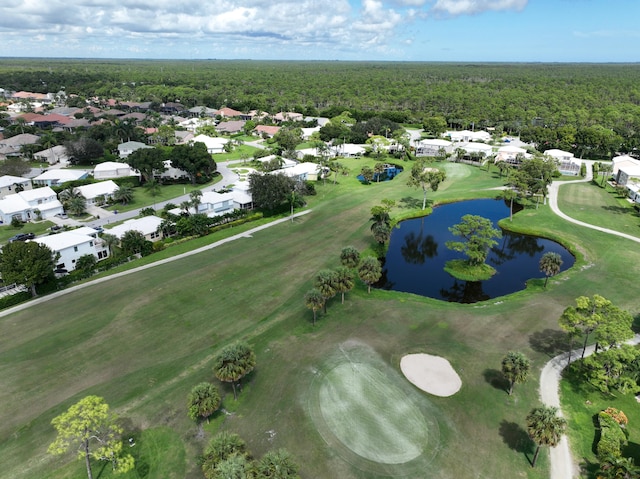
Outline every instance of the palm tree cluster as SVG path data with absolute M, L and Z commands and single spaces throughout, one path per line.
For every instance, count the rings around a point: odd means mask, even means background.
M 256 479 L 299 479 L 298 471 L 299 467 L 295 462 L 291 454 L 285 449 L 267 451 L 261 459 L 255 461 L 248 450 L 245 441 L 237 434 L 223 431 L 211 439 L 204 451 L 202 459 L 202 470 L 206 479 L 224 479 L 233 478 Z
M 313 326 L 317 319 L 317 312 L 323 308 L 325 315 L 328 301 L 339 293 L 341 297 L 341 303 L 344 304 L 345 296 L 355 285 L 356 267 L 359 278 L 368 286 L 368 293 L 372 285 L 380 279 L 382 273 L 380 263 L 376 258 L 370 257 L 361 258 L 358 250 L 352 246 L 348 246 L 342 249 L 340 257 L 341 265 L 334 270 L 325 269 L 318 272 L 314 280 L 314 287 L 305 294 L 304 303 L 307 308 L 313 311 Z

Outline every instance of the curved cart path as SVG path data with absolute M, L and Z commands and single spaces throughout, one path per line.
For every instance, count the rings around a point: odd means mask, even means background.
M 560 410 L 559 385 L 562 371 L 568 364 L 568 353 L 563 353 L 550 360 L 541 371 L 540 382 L 540 397 L 543 404 L 556 407 Z M 550 449 L 550 479 L 572 479 L 579 476 L 578 469 L 575 465 L 566 435 L 563 435 L 557 447 Z M 586 162 L 587 166 L 587 177 L 581 180 L 561 182 L 555 181 L 549 186 L 549 204 L 552 211 L 557 215 L 569 222 L 585 227 L 631 240 L 640 243 L 640 238 L 616 231 L 583 222 L 572 218 L 561 212 L 558 206 L 558 194 L 560 185 L 591 181 L 592 175 L 591 162 Z M 579 349 L 572 352 L 572 362 L 581 356 L 583 350 Z M 640 344 L 640 335 L 636 335 L 630 344 Z M 593 353 L 594 347 L 590 345 L 585 352 L 585 356 Z

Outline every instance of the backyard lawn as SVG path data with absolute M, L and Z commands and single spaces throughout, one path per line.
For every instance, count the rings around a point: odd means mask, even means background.
M 309 214 L 187 258 L 109 280 L 0 318 L 0 453 L 2 478 L 85 478 L 84 464 L 72 455 L 50 457 L 45 450 L 55 435 L 49 421 L 85 395 L 99 394 L 120 414 L 132 435 L 139 439 L 136 469 L 122 478 L 202 478 L 196 459 L 211 436 L 221 429 L 240 433 L 255 457 L 282 446 L 289 450 L 301 466 L 301 477 L 354 479 L 392 477 L 522 477 L 537 479 L 549 477 L 547 451 L 543 451 L 535 470 L 529 464 L 534 449 L 527 439 L 525 415 L 538 404 L 539 369 L 565 346 L 556 321 L 577 296 L 598 293 L 635 314 L 640 310 L 640 298 L 620 287 L 628 279 L 629 265 L 640 263 L 640 252 L 627 241 L 563 222 L 545 207 L 523 210 L 504 226 L 560 239 L 578 255 L 575 267 L 551 279 L 546 290 L 541 289 L 542 279 L 531 281 L 530 288 L 513 295 L 471 305 L 443 302 L 404 293 L 374 290 L 369 294 L 360 282 L 341 305 L 338 296 L 329 302 L 327 314 L 320 313 L 316 326 L 302 300 L 318 270 L 338 266 L 341 248 L 350 244 L 362 251 L 371 248 L 370 209 L 385 198 L 397 201 L 391 217 L 415 215 L 423 192 L 406 186 L 406 172 L 387 182 L 362 186 L 355 177 L 368 159 L 344 159 L 351 173 L 316 185 L 317 195 L 308 198 Z M 347 392 L 339 378 L 336 360 L 355 343 L 371 353 L 358 361 L 361 371 L 385 383 L 393 402 L 388 411 L 422 411 L 426 422 L 418 421 L 407 437 L 425 438 L 426 444 L 404 468 L 355 453 L 371 442 L 371 434 L 336 444 L 334 409 L 316 407 L 323 390 L 316 381 L 320 373 Z M 426 394 L 404 383 L 399 375 L 400 357 L 419 351 L 447 358 L 462 378 L 462 390 L 447 399 Z M 441 202 L 496 196 L 502 183 L 498 176 L 468 165 L 446 163 L 447 179 L 427 200 Z M 257 367 L 244 382 L 237 402 L 228 386 L 215 381 L 211 363 L 218 350 L 236 339 L 246 339 L 256 350 Z M 199 426 L 186 417 L 186 397 L 192 386 L 204 380 L 215 382 L 224 394 L 223 411 Z M 533 368 L 530 380 L 508 395 L 499 373 L 501 359 L 508 350 L 519 350 L 531 357 Z M 198 246 L 244 230 L 239 229 L 195 240 Z M 148 262 L 173 253 L 165 251 L 142 260 Z M 388 425 L 408 426 L 387 415 Z M 632 424 L 640 424 L 639 418 L 626 411 Z M 318 424 L 318 411 L 328 416 Z M 112 477 L 106 467 L 101 477 Z

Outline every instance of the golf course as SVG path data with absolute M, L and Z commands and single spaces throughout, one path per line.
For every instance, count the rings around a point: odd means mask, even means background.
M 371 289 L 359 281 L 342 304 L 339 295 L 329 301 L 326 314 L 319 310 L 316 325 L 303 300 L 318 270 L 339 266 L 341 249 L 350 245 L 371 256 L 375 245 L 370 229 L 371 208 L 385 199 L 395 200 L 391 219 L 419 217 L 423 191 L 407 186 L 406 171 L 391 181 L 363 185 L 355 178 L 364 163 L 374 165 L 373 159 L 345 159 L 351 174 L 315 184 L 318 195 L 307 197 L 309 213 L 190 256 L 94 284 L 0 316 L 0 479 L 79 479 L 87 476 L 84 464 L 74 453 L 54 457 L 46 452 L 56 435 L 50 421 L 86 395 L 100 395 L 121 418 L 126 436 L 134 438 L 135 469 L 115 477 L 108 463 L 94 465 L 95 478 L 203 478 L 198 459 L 210 438 L 224 430 L 240 434 L 255 458 L 272 449 L 286 448 L 299 464 L 301 478 L 371 479 L 388 477 L 427 478 L 549 478 L 548 448 L 543 448 L 535 469 L 529 464 L 535 447 L 528 438 L 525 418 L 532 408 L 540 405 L 538 390 L 539 373 L 545 362 L 568 347 L 557 320 L 577 296 L 599 294 L 636 316 L 640 310 L 640 298 L 631 284 L 640 264 L 640 249 L 635 242 L 572 224 L 556 216 L 546 205 L 532 206 L 500 222 L 500 227 L 557 240 L 576 255 L 574 267 L 546 281 L 542 273 L 518 293 L 473 304 L 450 303 L 405 293 Z M 559 207 L 583 221 L 640 236 L 640 219 L 626 202 L 598 185 L 583 183 L 560 187 Z M 428 204 L 497 197 L 503 184 L 498 171 L 457 163 L 441 163 L 448 176 L 436 192 L 428 192 Z M 462 381 L 461 389 L 446 398 L 427 393 L 414 386 L 400 371 L 403 356 L 424 353 L 447 359 Z M 252 345 L 257 359 L 255 369 L 243 381 L 236 401 L 229 384 L 216 381 L 212 367 L 217 352 L 238 339 Z M 223 396 L 222 407 L 209 421 L 195 422 L 187 416 L 187 396 L 194 385 L 204 381 L 214 382 Z M 500 371 L 502 357 L 511 350 L 524 352 L 532 362 L 530 378 L 510 395 Z M 192 241 L 195 248 L 250 230 L 256 224 L 247 224 Z M 640 412 L 627 411 L 631 442 L 640 443 Z M 145 263 L 172 255 L 170 249 L 142 259 Z M 134 262 L 109 273 L 134 269 Z

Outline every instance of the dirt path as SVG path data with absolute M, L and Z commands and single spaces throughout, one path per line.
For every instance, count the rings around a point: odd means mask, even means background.
M 543 404 L 556 407 L 560 409 L 559 386 L 562 371 L 568 364 L 568 353 L 563 353 L 547 363 L 542 370 L 540 378 L 540 397 Z M 571 479 L 579 477 L 579 469 L 573 459 L 566 435 L 564 435 L 556 448 L 550 448 L 550 479 Z M 549 188 L 549 204 L 552 211 L 565 220 L 581 226 L 628 239 L 640 243 L 640 238 L 616 231 L 589 224 L 572 218 L 561 212 L 558 206 L 558 193 L 561 185 L 592 181 L 592 175 L 591 162 L 586 162 L 587 166 L 587 177 L 581 180 L 562 182 L 553 182 Z M 580 357 L 582 351 L 579 349 L 572 352 L 572 362 Z M 629 343 L 634 344 L 640 343 L 640 334 Z M 593 354 L 593 346 L 587 348 L 585 355 Z

